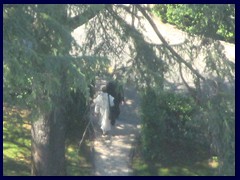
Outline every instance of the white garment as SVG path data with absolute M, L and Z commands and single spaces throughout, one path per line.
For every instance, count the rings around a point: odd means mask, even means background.
M 108 94 L 106 93 L 101 92 L 93 101 L 95 105 L 95 113 L 99 114 L 100 116 L 100 124 L 101 128 L 104 133 L 111 130 L 111 126 L 109 116 L 109 103 L 110 100 L 110 106 L 112 106 L 114 105 L 113 101 L 114 99 L 110 94 L 109 96 L 109 100 L 108 102 Z

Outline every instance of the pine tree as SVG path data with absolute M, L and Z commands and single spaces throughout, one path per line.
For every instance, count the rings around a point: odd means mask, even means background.
M 86 19 L 75 21 L 79 14 L 73 18 L 68 14 L 75 8 L 75 13 L 82 11 L 88 8 L 87 6 L 80 6 L 74 7 L 67 5 L 4 5 L 4 23 L 3 27 L 4 35 L 4 100 L 10 102 L 27 107 L 31 110 L 33 116 L 32 127 L 32 175 L 66 175 L 65 162 L 65 143 L 67 120 L 68 118 L 67 105 L 71 98 L 70 93 L 79 89 L 86 98 L 89 99 L 89 85 L 95 77 L 95 71 L 97 67 L 101 69 L 107 61 L 107 58 L 103 58 L 99 56 L 82 56 L 74 57 L 69 54 L 72 48 L 79 49 L 71 35 L 72 29 L 86 22 Z
M 197 71 L 194 66 L 194 54 L 203 53 L 202 59 L 206 64 L 205 71 L 212 75 L 217 75 L 223 81 L 227 79 L 230 83 L 234 83 L 235 65 L 225 57 L 218 42 L 209 40 L 209 44 L 194 46 L 195 37 L 189 37 L 189 40 L 176 47 L 170 46 L 162 36 L 154 24 L 148 13 L 147 9 L 140 5 L 42 5 L 7 5 L 3 5 L 3 50 L 4 60 L 3 64 L 4 72 L 4 101 L 27 107 L 32 113 L 32 175 L 66 175 L 65 162 L 65 150 L 66 128 L 68 124 L 69 106 L 71 102 L 71 93 L 78 91 L 89 102 L 89 84 L 94 83 L 95 76 L 104 74 L 110 59 L 115 63 L 114 72 L 118 73 L 126 47 L 129 51 L 129 61 L 131 65 L 126 68 L 124 74 L 126 79 L 130 78 L 134 80 L 138 89 L 143 91 L 149 88 L 153 89 L 157 92 L 168 88 L 166 75 L 175 76 L 180 71 L 179 64 L 185 70 L 196 80 L 194 91 L 201 92 L 200 85 L 206 82 L 202 74 Z M 142 18 L 147 19 L 163 45 L 149 43 L 136 26 L 142 27 Z M 80 46 L 76 43 L 71 34 L 74 29 L 84 24 L 86 32 Z M 185 59 L 179 54 L 186 54 L 190 59 Z M 126 20 L 128 15 L 132 18 L 130 24 Z M 232 144 L 232 138 L 227 142 Z

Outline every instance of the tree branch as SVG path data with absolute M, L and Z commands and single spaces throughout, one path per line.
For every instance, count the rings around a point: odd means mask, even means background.
M 91 7 L 87 10 L 83 12 L 83 13 L 76 16 L 68 19 L 67 22 L 68 26 L 73 30 L 82 25 L 86 23 L 96 16 L 97 15 L 103 10 L 107 7 L 112 5 L 104 5 L 103 7 L 95 10 L 91 9 Z
M 205 78 L 200 74 L 199 73 L 199 72 L 192 67 L 192 65 L 187 62 L 173 49 L 169 45 L 158 30 L 157 26 L 155 24 L 151 18 L 146 12 L 143 7 L 142 7 L 139 5 L 135 5 L 143 15 L 148 21 L 152 27 L 159 38 L 165 46 L 173 55 L 179 63 L 183 63 L 185 65 L 198 77 L 203 80 L 205 80 Z

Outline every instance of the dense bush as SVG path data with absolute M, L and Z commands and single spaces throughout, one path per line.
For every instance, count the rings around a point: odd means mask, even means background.
M 226 92 L 222 92 L 217 94 L 207 101 L 202 112 L 203 117 L 207 123 L 208 131 L 209 132 L 208 137 L 211 143 L 211 150 L 218 156 L 220 161 L 219 168 L 219 175 L 235 175 L 235 98 L 234 94 L 231 94 Z
M 192 141 L 195 141 L 200 134 L 199 128 L 194 122 L 193 118 L 196 111 L 196 105 L 192 98 L 179 94 L 168 92 L 163 92 L 156 94 L 152 89 L 148 89 L 142 96 L 141 107 L 142 131 L 142 139 L 143 149 L 146 154 L 146 158 L 157 158 L 158 155 L 160 155 L 159 150 L 163 148 L 161 144 L 167 139 L 171 139 L 176 141 L 184 139 Z
M 235 42 L 235 5 L 223 4 L 213 5 L 209 4 L 201 5 L 193 5 L 195 4 L 188 5 L 176 4 L 170 5 L 166 5 L 163 4 L 159 5 L 154 5 L 153 12 L 162 19 L 163 22 L 168 22 L 175 25 L 179 28 L 184 30 L 191 34 L 202 35 L 215 39 L 227 41 L 233 43 Z
M 71 141 L 75 141 L 75 142 L 80 140 L 86 126 L 88 122 L 88 108 L 86 99 L 83 95 L 79 89 L 75 91 L 73 91 L 71 92 L 71 96 L 68 101 L 66 105 L 66 110 L 68 115 L 67 120 L 67 127 L 66 138 Z
M 186 96 L 182 94 L 178 94 L 171 92 L 157 92 L 152 89 L 148 89 L 142 94 L 141 105 L 142 135 L 141 138 L 142 151 L 144 156 L 147 160 L 158 159 L 164 160 L 165 157 L 161 157 L 161 155 L 164 150 L 170 144 L 189 143 L 196 144 L 193 146 L 203 145 L 207 146 L 212 155 L 218 156 L 219 164 L 219 175 L 235 175 L 235 169 L 235 110 L 234 95 L 230 91 L 218 89 L 221 91 L 211 97 L 208 97 L 201 105 L 197 105 L 191 96 Z

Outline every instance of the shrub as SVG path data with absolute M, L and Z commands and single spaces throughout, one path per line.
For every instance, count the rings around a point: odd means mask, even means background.
M 219 165 L 219 175 L 235 175 L 235 107 L 234 94 L 230 91 L 222 89 L 216 94 L 209 97 L 202 102 L 201 106 L 197 105 L 191 97 L 186 95 L 162 91 L 163 92 L 158 92 L 148 87 L 142 94 L 141 99 L 141 110 L 142 130 L 141 143 L 143 156 L 148 160 L 159 159 L 164 160 L 165 157 L 161 156 L 171 144 L 182 144 L 189 143 L 197 145 L 205 145 L 213 155 L 218 157 Z
M 162 143 L 167 139 L 173 139 L 176 141 L 181 140 L 186 138 L 194 141 L 199 134 L 194 125 L 195 122 L 191 119 L 196 111 L 196 107 L 195 103 L 192 98 L 179 94 L 168 92 L 163 92 L 156 94 L 153 89 L 148 89 L 142 94 L 141 109 L 142 131 L 142 138 L 143 152 L 148 159 L 155 158 L 160 154 L 159 151 L 162 147 Z
M 190 5 L 174 4 L 170 4 L 166 5 L 163 4 L 159 5 L 154 5 L 153 12 L 158 16 L 159 16 L 164 23 L 167 22 L 175 25 L 179 28 L 191 34 L 197 35 L 201 35 L 215 39 L 227 41 L 231 43 L 235 43 L 235 5 L 231 4 L 225 4 L 213 5 L 209 4 L 201 5 L 196 5 L 192 4 Z

